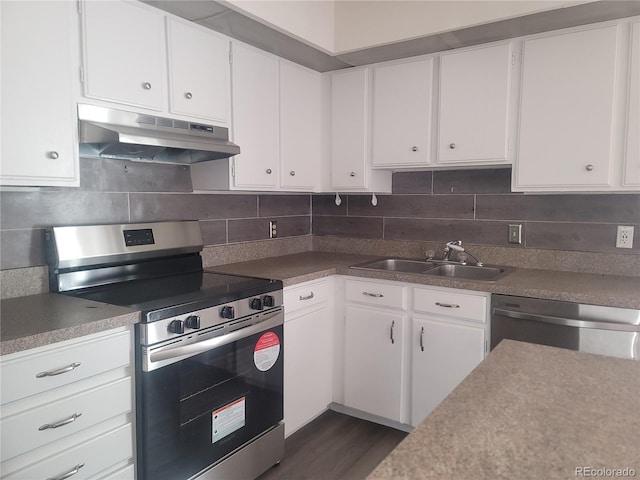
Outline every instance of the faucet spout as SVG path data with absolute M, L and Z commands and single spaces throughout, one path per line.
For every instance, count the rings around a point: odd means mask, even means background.
M 443 256 L 444 261 L 448 261 L 452 252 L 453 251 L 464 252 L 464 248 L 462 246 L 462 242 L 461 240 L 457 240 L 455 241 L 451 241 L 446 244 L 444 249 Z

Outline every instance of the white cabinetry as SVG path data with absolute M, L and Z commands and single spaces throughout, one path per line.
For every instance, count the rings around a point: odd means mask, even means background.
M 440 59 L 440 76 L 437 163 L 448 165 L 462 165 L 510 163 L 509 150 L 509 138 L 512 113 L 512 78 L 513 44 L 507 43 L 484 47 L 476 47 L 463 51 L 441 54 Z
M 321 280 L 308 282 L 284 289 L 285 318 L 284 329 L 285 358 L 284 373 L 284 409 L 285 435 L 288 436 L 312 420 L 327 409 L 333 398 L 333 322 L 332 279 L 326 278 Z
M 486 335 L 488 295 L 475 292 L 464 293 L 450 290 L 415 287 L 412 292 L 414 297 L 411 342 L 411 425 L 416 426 L 484 359 L 486 351 Z
M 86 1 L 83 5 L 84 74 L 85 76 L 84 93 L 87 97 L 162 111 L 166 88 L 165 73 L 165 50 L 164 17 L 160 11 L 135 2 L 119 1 L 102 2 Z
M 119 478 L 133 478 L 133 447 L 134 443 L 132 422 L 133 396 L 132 338 L 131 329 L 123 328 L 1 357 L 2 389 L 1 395 L 2 469 L 4 479 L 58 478 L 77 470 L 81 478 L 104 478 L 114 474 Z
M 617 133 L 622 126 L 618 119 L 617 99 L 621 92 L 620 72 L 622 61 L 620 57 L 620 25 L 612 24 L 531 38 L 524 41 L 522 82 L 517 163 L 513 171 L 513 189 L 518 191 L 551 190 L 608 190 L 612 184 L 612 169 L 619 165 L 616 148 Z
M 627 134 L 625 154 L 625 164 L 623 184 L 626 186 L 640 188 L 640 22 L 637 21 L 631 24 L 631 59 L 629 81 L 629 93 L 627 123 Z
M 370 158 L 370 72 L 370 68 L 353 68 L 332 73 L 330 78 L 331 86 L 331 111 L 330 115 L 331 127 L 331 189 L 341 191 L 367 191 L 390 192 L 391 186 L 391 172 L 377 171 L 371 171 Z
M 76 87 L 76 74 L 78 66 L 78 42 L 75 33 L 77 15 L 74 2 L 0 2 L 1 15 L 1 122 L 0 185 L 75 186 L 79 184 L 77 125 L 75 109 Z
M 433 57 L 407 62 L 373 66 L 372 140 L 372 165 L 377 166 L 427 166 L 430 162 L 432 117 Z

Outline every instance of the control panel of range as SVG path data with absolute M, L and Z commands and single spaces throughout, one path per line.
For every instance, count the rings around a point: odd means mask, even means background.
M 140 324 L 140 340 L 143 345 L 151 345 L 174 337 L 196 333 L 200 330 L 220 325 L 274 308 L 282 306 L 283 302 L 283 293 L 281 289 L 267 294 L 253 296 L 224 304 L 153 322 Z

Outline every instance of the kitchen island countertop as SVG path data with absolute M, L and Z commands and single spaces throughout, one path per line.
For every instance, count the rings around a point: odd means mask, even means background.
M 420 425 L 399 444 L 368 478 L 373 479 L 454 479 L 461 478 L 488 479 L 565 479 L 589 476 L 609 477 L 622 475 L 596 475 L 598 469 L 627 471 L 627 477 L 640 476 L 640 416 L 637 411 L 640 394 L 640 362 L 601 356 L 551 347 L 504 340 Z

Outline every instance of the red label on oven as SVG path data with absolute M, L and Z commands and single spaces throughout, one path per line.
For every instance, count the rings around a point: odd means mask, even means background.
M 273 367 L 279 357 L 280 349 L 280 340 L 274 332 L 265 332 L 259 339 L 254 349 L 254 362 L 257 368 L 261 371 L 266 371 Z

